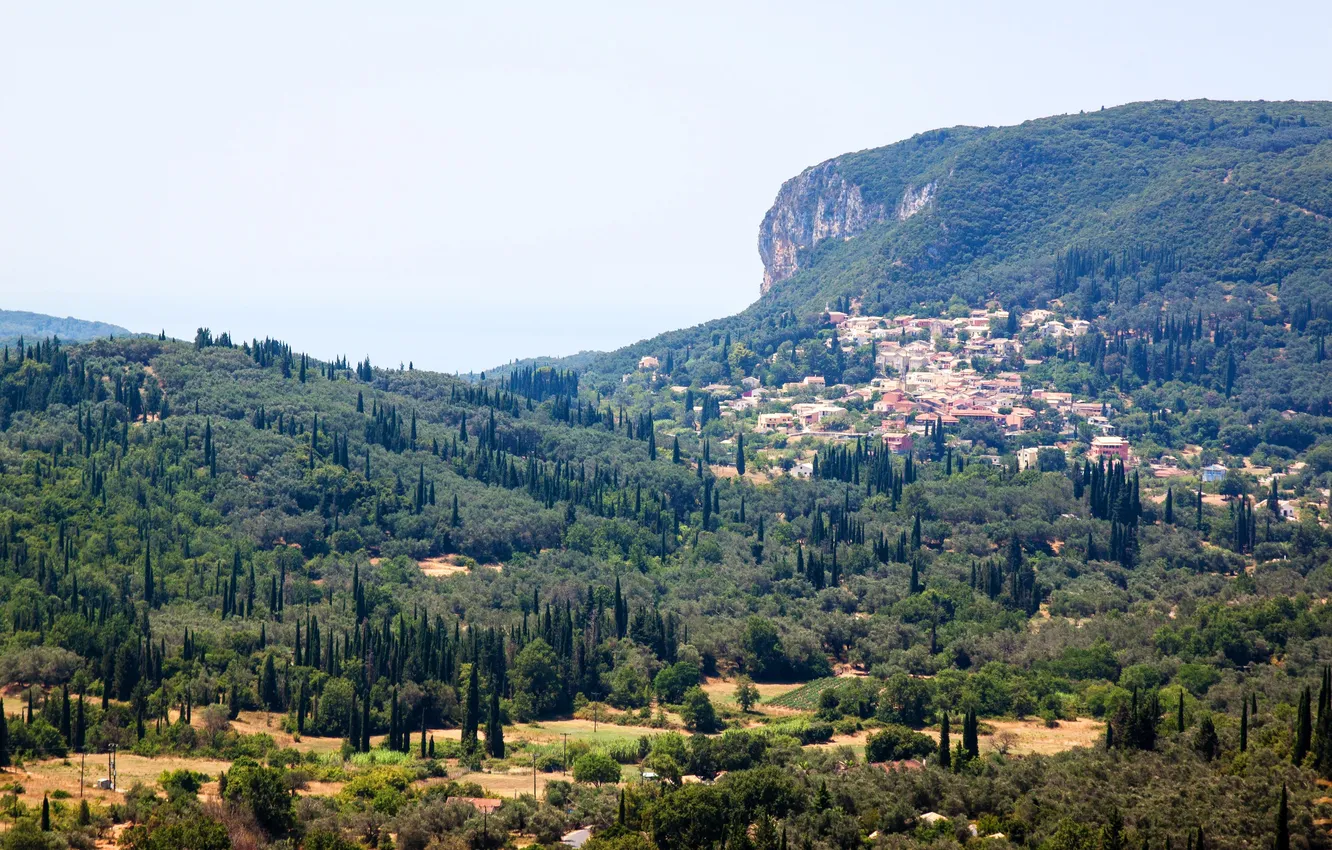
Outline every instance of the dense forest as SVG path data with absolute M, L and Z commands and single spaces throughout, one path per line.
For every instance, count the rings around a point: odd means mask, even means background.
M 523 364 L 466 379 L 339 356 L 318 360 L 274 338 L 242 340 L 201 328 L 193 340 L 121 335 L 74 344 L 41 334 L 4 346 L 0 376 L 0 847 L 183 847 L 436 848 L 553 845 L 574 828 L 590 828 L 589 848 L 813 847 L 1260 848 L 1331 847 L 1332 711 L 1332 564 L 1325 494 L 1332 462 L 1325 342 L 1332 311 L 1324 196 L 1309 182 L 1329 150 L 1326 104 L 1148 104 L 1007 128 L 922 136 L 906 166 L 879 151 L 847 158 L 864 183 L 892 198 L 906 168 L 953 173 L 933 212 L 835 246 L 740 316 L 574 363 Z M 785 475 L 769 461 L 785 444 L 722 414 L 715 384 L 773 386 L 810 374 L 856 385 L 875 375 L 873 352 L 843 349 L 828 308 L 947 314 L 993 300 L 1014 307 L 1049 304 L 1096 321 L 1086 335 L 1029 341 L 1025 356 L 992 368 L 1098 400 L 1141 457 L 1186 447 L 1236 468 L 1223 481 L 1153 480 L 1149 468 L 1090 458 L 1087 433 L 1026 469 L 1015 452 L 1063 438 L 1044 410 L 1017 436 L 988 425 L 933 426 L 908 454 L 893 454 L 869 434 L 809 445 L 811 475 Z M 1207 174 L 1230 207 L 1178 188 L 1156 198 L 1156 229 L 1110 190 L 1152 172 Z M 151 765 L 143 780 L 85 797 L 77 765 Z M 1001 206 L 963 181 L 997 161 L 1030 175 Z M 1113 211 L 1097 233 L 1070 227 L 1052 252 L 1062 206 Z M 1057 178 L 1098 163 L 1083 197 Z M 1277 195 L 1315 212 L 1289 214 L 1247 192 Z M 1015 745 L 1016 728 L 1048 734 L 1045 748 Z M 1307 499 L 1298 517 L 1279 513 L 1283 496 Z M 1242 462 L 1274 469 L 1269 492 Z

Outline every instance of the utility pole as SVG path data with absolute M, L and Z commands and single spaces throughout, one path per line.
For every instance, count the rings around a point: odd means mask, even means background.
M 536 755 L 533 751 L 532 758 L 533 795 L 535 799 L 537 796 L 537 772 Z

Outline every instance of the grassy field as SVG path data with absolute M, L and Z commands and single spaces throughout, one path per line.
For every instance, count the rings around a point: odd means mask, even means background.
M 592 720 L 568 719 L 518 725 L 505 729 L 506 741 L 510 735 L 537 743 L 553 743 L 563 741 L 566 734 L 569 740 L 582 740 L 594 744 L 633 741 L 644 735 L 651 736 L 662 734 L 665 730 L 641 726 L 620 726 L 604 723 L 594 724 Z
M 760 702 L 751 709 L 758 712 L 776 714 L 781 713 L 785 706 L 774 703 L 776 699 L 803 687 L 800 683 L 755 683 L 760 696 Z M 702 688 L 716 706 L 738 706 L 735 697 L 736 680 L 731 679 L 711 678 L 706 680 Z

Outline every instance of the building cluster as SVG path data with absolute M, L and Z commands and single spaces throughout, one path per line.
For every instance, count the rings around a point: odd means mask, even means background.
M 828 385 L 824 376 L 810 375 L 777 388 L 766 388 L 747 377 L 737 394 L 735 387 L 718 385 L 703 388 L 720 396 L 722 416 L 743 416 L 754 412 L 756 432 L 840 439 L 865 435 L 864 417 L 873 422 L 869 430 L 889 451 L 907 454 L 929 425 L 955 426 L 965 422 L 988 422 L 1010 436 L 1028 429 L 1037 413 L 1032 404 L 1037 401 L 1069 423 L 1075 419 L 1088 422 L 1098 435 L 1092 449 L 1092 455 L 1127 459 L 1127 442 L 1114 434 L 1102 402 L 1076 401 L 1071 394 L 1024 387 L 1017 372 L 981 373 L 970 365 L 975 356 L 999 357 L 1021 354 L 1023 344 L 1016 339 L 990 333 L 994 327 L 1012 327 L 1008 312 L 975 310 L 968 317 L 940 318 L 857 316 L 829 312 L 839 343 L 847 347 L 874 344 L 880 375 L 863 386 Z M 1052 314 L 1042 310 L 1024 314 L 1018 327 L 1038 328 L 1043 334 Z M 1085 334 L 1088 323 L 1077 321 L 1061 327 Z M 1072 437 L 1070 423 L 1064 430 Z
M 1093 462 L 1137 464 L 1130 442 L 1116 431 L 1105 402 L 1075 399 L 1074 394 L 1026 384 L 1016 371 L 976 370 L 980 357 L 999 365 L 1021 356 L 1027 366 L 1041 363 L 1024 352 L 1023 340 L 1079 338 L 1092 330 L 1090 321 L 1060 318 L 1050 310 L 1035 309 L 1013 318 L 1007 311 L 991 309 L 950 317 L 858 316 L 830 310 L 826 316 L 837 332 L 830 342 L 848 351 L 872 345 L 877 375 L 864 385 L 830 384 L 823 375 L 809 375 L 778 387 L 763 387 L 755 377 L 745 377 L 740 386 L 717 384 L 702 388 L 717 397 L 722 417 L 746 417 L 756 433 L 834 439 L 876 438 L 887 451 L 906 455 L 936 425 L 955 427 L 969 422 L 990 424 L 1009 437 L 1031 430 L 1039 416 L 1041 431 L 1054 427 L 1059 436 L 1055 444 L 1023 448 L 1015 452 L 1018 470 L 1039 469 L 1052 452 L 1067 452 L 1083 424 L 1092 430 L 1085 457 Z M 1215 462 L 1195 471 L 1183 468 L 1167 454 L 1149 464 L 1154 478 L 1199 475 L 1203 484 L 1216 484 L 1226 477 L 1228 468 Z M 1281 517 L 1292 520 L 1298 513 L 1298 504 L 1282 502 Z M 637 365 L 650 372 L 660 367 L 657 358 L 646 355 Z M 796 461 L 791 475 L 809 476 L 811 463 Z M 685 394 L 686 387 L 671 388 Z

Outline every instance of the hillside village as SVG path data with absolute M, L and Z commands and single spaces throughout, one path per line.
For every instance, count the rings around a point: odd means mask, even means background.
M 1091 321 L 1063 316 L 1055 309 L 1034 309 L 1015 314 L 993 306 L 959 315 L 923 316 L 912 315 L 876 316 L 828 309 L 823 318 L 830 331 L 825 346 L 839 346 L 846 356 L 871 351 L 876 375 L 864 383 L 830 383 L 818 373 L 770 387 L 747 375 L 738 384 L 714 383 L 700 387 L 668 386 L 674 396 L 684 398 L 692 415 L 684 417 L 695 435 L 703 436 L 708 419 L 701 396 L 716 400 L 722 424 L 716 434 L 744 433 L 754 456 L 748 463 L 759 471 L 805 478 L 815 474 L 814 456 L 820 445 L 845 441 L 876 441 L 893 454 L 908 455 L 938 427 L 944 431 L 946 443 L 996 465 L 1010 464 L 1015 471 L 1060 469 L 1075 462 L 1122 463 L 1165 488 L 1198 487 L 1223 503 L 1247 491 L 1267 500 L 1284 471 L 1297 472 L 1305 465 L 1296 462 L 1287 470 L 1251 464 L 1246 457 L 1222 458 L 1193 446 L 1173 451 L 1153 444 L 1136 447 L 1118 420 L 1132 412 L 1132 398 L 1120 393 L 1111 398 L 1086 398 L 1058 388 L 1045 365 L 1095 329 Z M 1325 526 L 1329 489 L 1325 487 L 1289 499 L 1278 493 L 1273 514 L 1295 521 L 1308 506 Z M 661 357 L 642 356 L 636 374 L 624 374 L 622 382 L 662 383 Z M 735 440 L 722 436 L 719 443 L 734 449 Z M 977 430 L 990 439 L 975 440 Z

